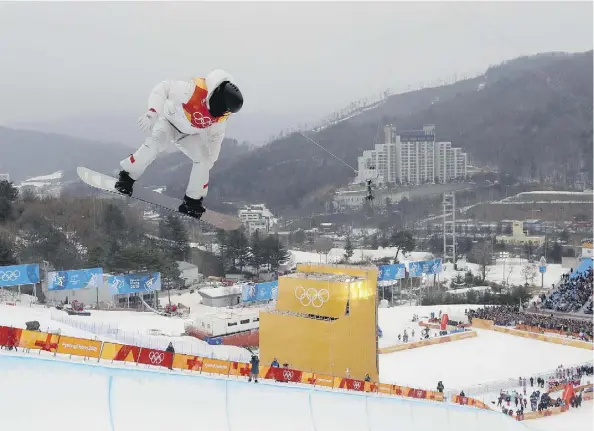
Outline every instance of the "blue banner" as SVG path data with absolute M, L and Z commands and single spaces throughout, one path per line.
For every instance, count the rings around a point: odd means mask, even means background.
M 94 287 L 101 287 L 103 284 L 103 272 L 102 268 L 89 269 L 50 272 L 48 274 L 48 291 L 70 290 Z
M 110 287 L 111 295 L 137 293 L 145 293 L 153 291 L 161 291 L 161 280 L 160 273 L 147 274 L 135 274 L 111 276 L 107 277 L 107 282 Z
M 383 281 L 396 280 L 405 278 L 405 264 L 393 264 L 391 265 L 382 265 L 378 267 L 378 276 L 377 281 Z
M 6 287 L 10 286 L 32 284 L 40 282 L 39 271 L 39 265 L 35 264 L 27 264 L 26 265 L 0 266 L 0 287 Z
M 442 272 L 441 259 L 436 259 L 432 260 L 412 262 L 409 262 L 409 277 L 419 277 L 423 275 L 432 275 L 437 274 Z
M 242 301 L 244 302 L 268 301 L 273 299 L 276 300 L 278 295 L 278 281 L 274 281 L 272 282 L 268 282 L 248 285 L 244 285 L 242 291 Z

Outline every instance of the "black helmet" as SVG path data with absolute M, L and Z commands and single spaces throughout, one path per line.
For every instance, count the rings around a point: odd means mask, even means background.
M 223 81 L 213 92 L 209 100 L 209 111 L 212 116 L 217 117 L 223 116 L 226 113 L 237 113 L 241 108 L 243 104 L 243 97 L 238 87 L 234 84 L 228 81 Z

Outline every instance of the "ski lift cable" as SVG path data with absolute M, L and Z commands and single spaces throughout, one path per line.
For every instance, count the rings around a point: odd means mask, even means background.
M 317 142 L 305 135 L 303 132 L 299 131 L 298 133 L 310 142 L 316 145 L 324 151 L 329 154 L 336 159 L 352 170 L 358 175 L 358 171 L 353 167 L 345 161 L 334 154 L 321 145 Z
M 358 175 L 360 172 L 345 161 L 331 152 L 323 146 L 318 143 L 304 134 L 303 132 L 299 131 L 298 133 L 310 142 L 314 144 L 324 151 L 349 168 Z M 373 201 L 374 199 L 372 188 L 372 180 L 367 178 L 366 182 L 366 186 L 367 194 L 365 200 L 369 201 Z

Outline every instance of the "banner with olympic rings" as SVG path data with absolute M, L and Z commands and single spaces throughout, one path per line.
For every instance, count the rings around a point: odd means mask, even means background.
M 141 348 L 138 360 L 138 363 L 142 364 L 165 367 L 168 368 L 172 367 L 173 359 L 173 353 L 155 349 L 144 348 Z
M 40 279 L 39 272 L 39 265 L 35 264 L 27 264 L 24 265 L 0 266 L 0 287 L 4 287 L 39 283 Z

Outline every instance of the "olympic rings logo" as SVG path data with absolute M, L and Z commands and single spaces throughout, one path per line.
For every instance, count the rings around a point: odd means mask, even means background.
M 353 382 L 353 387 L 355 390 L 359 390 L 361 387 L 361 383 L 360 381 L 357 381 Z
M 16 281 L 20 276 L 20 271 L 18 270 L 13 270 L 9 271 L 0 271 L 0 280 L 3 281 Z
M 315 308 L 320 308 L 324 303 L 328 301 L 330 297 L 330 292 L 326 289 L 322 289 L 318 290 L 313 288 L 306 288 L 302 286 L 297 286 L 295 289 L 295 297 L 300 301 L 301 305 L 306 306 L 310 305 Z
M 161 352 L 151 351 L 148 356 L 151 363 L 155 365 L 158 365 L 162 363 L 164 359 L 164 353 Z
M 283 378 L 286 380 L 291 380 L 293 377 L 293 372 L 289 370 L 284 370 L 283 373 Z
M 202 113 L 198 112 L 194 112 L 192 115 L 192 122 L 201 127 L 201 128 L 205 128 L 211 126 L 213 123 L 211 118 L 205 117 Z

